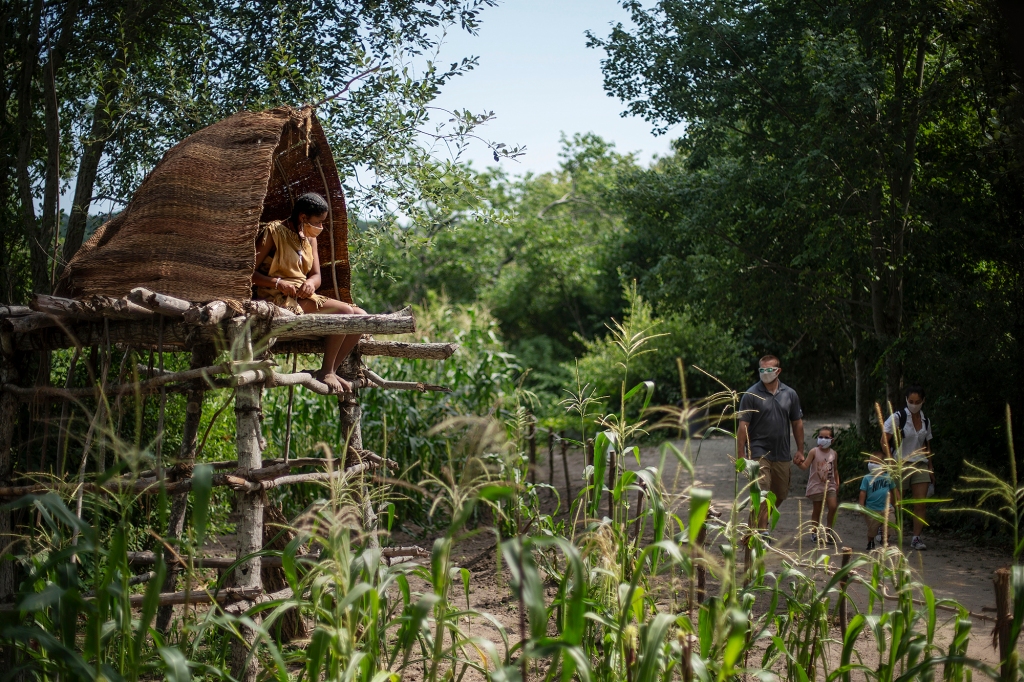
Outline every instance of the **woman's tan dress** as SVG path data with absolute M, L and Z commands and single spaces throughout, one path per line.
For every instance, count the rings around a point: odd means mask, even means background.
M 282 221 L 275 221 L 268 224 L 265 229 L 266 238 L 272 239 L 274 244 L 273 253 L 258 266 L 260 271 L 274 279 L 279 277 L 284 281 L 298 287 L 305 283 L 308 274 L 312 269 L 314 256 L 312 246 L 308 239 L 301 238 Z M 300 315 L 304 312 L 296 298 L 287 296 L 279 290 L 272 287 L 257 287 L 256 294 L 258 298 L 269 301 L 278 306 Z M 315 303 L 317 309 L 321 308 L 328 299 L 323 296 L 314 293 L 309 299 Z

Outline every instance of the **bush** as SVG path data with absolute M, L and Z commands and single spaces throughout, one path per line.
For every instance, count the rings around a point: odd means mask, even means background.
M 682 360 L 686 369 L 687 392 L 691 399 L 712 394 L 721 388 L 718 383 L 696 368 L 700 368 L 731 386 L 741 385 L 747 378 L 746 358 L 752 354 L 750 348 L 731 333 L 712 322 L 700 322 L 688 310 L 658 318 L 654 317 L 650 306 L 632 289 L 626 289 L 628 307 L 621 326 L 636 333 L 643 330 L 656 336 L 645 351 L 632 358 L 627 375 L 627 390 L 641 381 L 655 381 L 654 404 L 678 404 L 682 399 L 677 358 Z M 623 371 L 620 354 L 612 334 L 593 341 L 585 341 L 586 352 L 579 362 L 579 371 L 584 382 L 589 382 L 597 389 L 598 395 L 607 396 L 611 403 L 617 405 Z

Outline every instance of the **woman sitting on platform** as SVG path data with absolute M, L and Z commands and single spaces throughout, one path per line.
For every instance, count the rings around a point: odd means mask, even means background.
M 328 214 L 328 203 L 317 193 L 306 193 L 296 200 L 289 220 L 269 222 L 257 246 L 256 261 L 257 267 L 253 277 L 257 297 L 271 302 L 294 313 L 365 314 L 359 307 L 314 293 L 322 285 L 316 238 L 323 231 L 323 223 Z M 336 392 L 351 391 L 351 384 L 336 374 L 337 368 L 359 342 L 360 334 L 330 336 L 326 338 L 322 368 L 314 375 Z

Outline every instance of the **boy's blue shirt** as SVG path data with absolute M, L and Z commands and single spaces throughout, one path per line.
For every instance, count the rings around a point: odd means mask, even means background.
M 888 492 L 895 489 L 896 487 L 888 473 L 883 471 L 867 475 L 862 479 L 860 490 L 867 492 L 864 507 L 873 511 L 880 511 L 884 510 Z

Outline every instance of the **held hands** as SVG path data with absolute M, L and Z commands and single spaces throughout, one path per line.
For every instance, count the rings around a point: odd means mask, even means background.
M 798 467 L 803 465 L 805 457 L 803 452 L 798 451 L 794 457 L 794 462 Z

